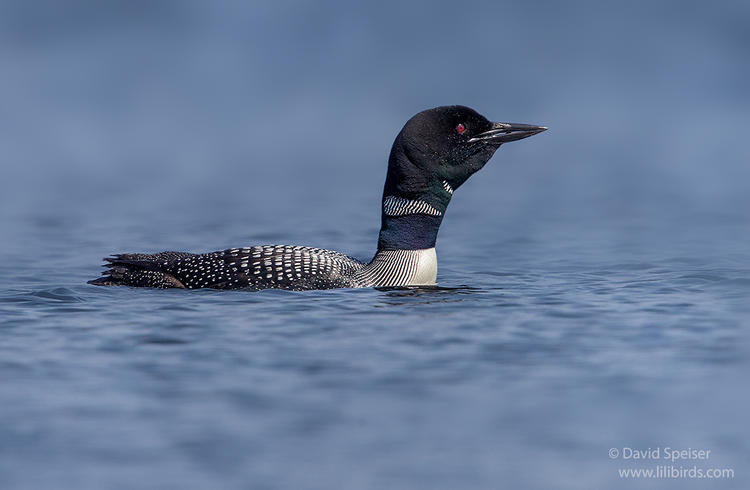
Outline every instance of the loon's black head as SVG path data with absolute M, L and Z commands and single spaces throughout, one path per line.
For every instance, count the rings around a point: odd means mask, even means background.
M 446 183 L 454 190 L 484 166 L 503 143 L 519 140 L 542 132 L 548 128 L 534 125 L 492 122 L 472 109 L 464 106 L 443 106 L 419 112 L 407 122 L 395 140 L 390 155 L 385 192 L 410 198 L 428 197 L 429 195 L 444 196 Z
M 464 106 L 443 106 L 419 112 L 409 120 L 395 139 L 390 155 L 387 175 L 383 196 L 383 210 L 379 249 L 426 248 L 434 246 L 438 228 L 454 191 L 472 175 L 483 167 L 503 143 L 519 140 L 546 131 L 546 127 L 525 124 L 503 123 L 492 122 L 472 109 Z

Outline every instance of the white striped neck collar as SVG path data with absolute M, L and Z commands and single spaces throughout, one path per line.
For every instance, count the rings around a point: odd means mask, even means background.
M 424 214 L 432 216 L 442 216 L 442 212 L 427 202 L 420 200 L 412 200 L 395 196 L 386 196 L 383 201 L 383 212 L 386 216 L 395 217 L 417 214 Z

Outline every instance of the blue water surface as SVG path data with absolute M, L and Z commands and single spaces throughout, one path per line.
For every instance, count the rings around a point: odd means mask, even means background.
M 4 3 L 1 18 L 0 140 L 0 489 L 187 489 L 747 488 L 750 326 L 750 118 L 748 4 L 558 2 L 465 4 L 287 4 L 276 6 L 187 2 L 110 6 L 84 2 Z M 451 103 L 469 104 L 493 119 L 548 125 L 549 132 L 502 147 L 490 163 L 455 193 L 438 238 L 439 288 L 248 292 L 102 288 L 85 284 L 100 273 L 101 257 L 115 252 L 202 251 L 271 243 L 320 246 L 369 260 L 375 250 L 386 161 L 391 142 L 405 120 L 420 109 Z M 659 466 L 733 469 L 735 478 L 621 478 L 617 469 Z M 709 459 L 676 461 L 624 459 L 626 449 L 710 449 Z

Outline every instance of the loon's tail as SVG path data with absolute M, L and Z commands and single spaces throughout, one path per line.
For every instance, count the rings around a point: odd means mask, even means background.
M 163 252 L 159 254 L 120 254 L 105 258 L 107 270 L 102 273 L 103 277 L 88 281 L 89 284 L 101 286 L 117 286 L 122 285 L 136 287 L 171 288 L 185 288 L 184 284 L 168 272 L 168 263 L 177 255 L 183 254 L 175 252 Z

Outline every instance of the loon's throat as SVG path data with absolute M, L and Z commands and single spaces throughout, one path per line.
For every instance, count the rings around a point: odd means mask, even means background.
M 437 236 L 442 219 L 453 192 L 453 188 L 445 180 L 435 189 L 436 193 L 427 193 L 421 198 L 410 198 L 389 194 L 387 188 L 384 194 L 382 205 L 382 223 L 379 237 L 378 250 L 416 250 L 434 248 Z

